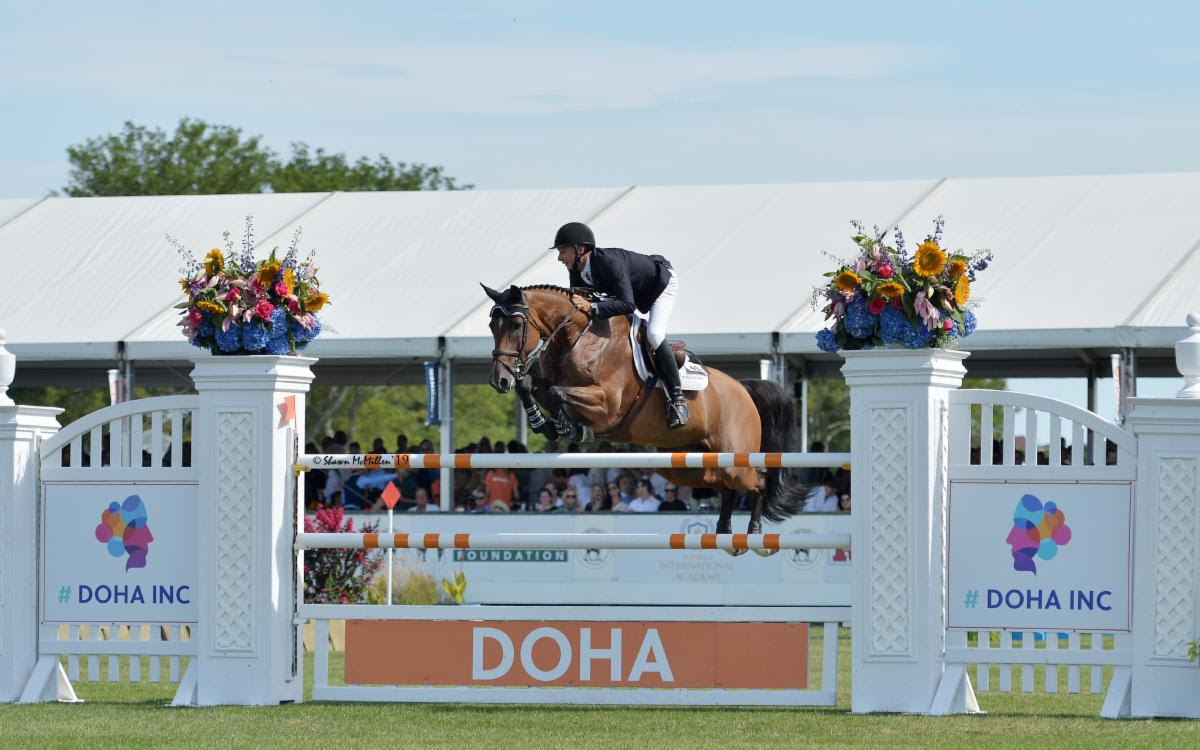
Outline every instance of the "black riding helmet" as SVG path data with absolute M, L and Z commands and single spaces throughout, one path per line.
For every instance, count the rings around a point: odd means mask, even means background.
M 555 235 L 554 244 L 550 249 L 556 249 L 563 246 L 572 245 L 584 245 L 595 248 L 595 239 L 592 230 L 586 225 L 580 222 L 570 222 L 560 227 Z

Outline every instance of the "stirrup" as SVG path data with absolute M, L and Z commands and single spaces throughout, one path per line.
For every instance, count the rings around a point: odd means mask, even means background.
M 690 413 L 684 401 L 681 399 L 678 401 L 668 401 L 667 428 L 670 430 L 675 430 L 684 427 L 690 418 Z

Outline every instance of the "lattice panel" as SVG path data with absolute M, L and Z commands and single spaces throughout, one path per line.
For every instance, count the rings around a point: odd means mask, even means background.
M 947 555 L 949 478 L 950 408 L 948 403 L 941 403 L 938 407 L 938 423 L 936 427 L 937 441 L 937 463 L 936 486 L 934 491 L 933 532 L 936 536 L 932 541 L 935 558 L 932 562 L 936 575 L 933 591 L 933 595 L 939 597 L 939 620 L 935 625 L 940 638 L 939 643 L 941 652 L 945 653 L 946 645 L 947 601 L 946 596 L 946 567 Z
M 1159 461 L 1159 483 L 1155 598 L 1156 602 L 1154 652 L 1156 656 L 1187 658 L 1187 642 L 1194 640 L 1196 523 L 1198 502 L 1197 459 L 1164 458 Z
M 908 444 L 907 410 L 900 408 L 871 409 L 870 419 L 871 491 L 872 495 L 870 540 L 871 572 L 870 588 L 871 626 L 870 651 L 876 655 L 905 655 L 910 651 L 909 586 Z
M 218 420 L 217 543 L 216 620 L 215 645 L 218 650 L 251 650 L 253 646 L 253 520 L 254 509 L 253 476 L 255 434 L 251 412 L 219 412 Z

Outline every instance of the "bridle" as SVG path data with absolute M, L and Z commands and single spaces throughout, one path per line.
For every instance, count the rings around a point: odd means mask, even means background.
M 522 322 L 520 347 L 517 351 L 494 349 L 492 353 L 493 361 L 511 373 L 518 385 L 536 369 L 543 369 L 541 360 L 549 345 L 581 309 L 571 300 L 572 309 L 549 334 L 530 318 L 528 304 L 495 304 L 490 312 L 490 317 L 505 317 L 520 318 Z M 584 334 L 592 327 L 592 316 L 587 316 L 587 322 L 555 365 L 561 366 Z M 531 323 L 539 335 L 541 340 L 527 355 L 523 353 L 526 347 L 529 328 Z M 499 357 L 513 357 L 512 365 Z

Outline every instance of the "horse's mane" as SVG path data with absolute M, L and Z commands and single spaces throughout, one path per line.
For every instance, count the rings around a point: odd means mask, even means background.
M 551 284 L 538 284 L 524 287 L 520 287 L 522 291 L 539 290 L 547 290 L 557 292 L 561 294 L 569 296 L 572 293 L 570 289 Z

